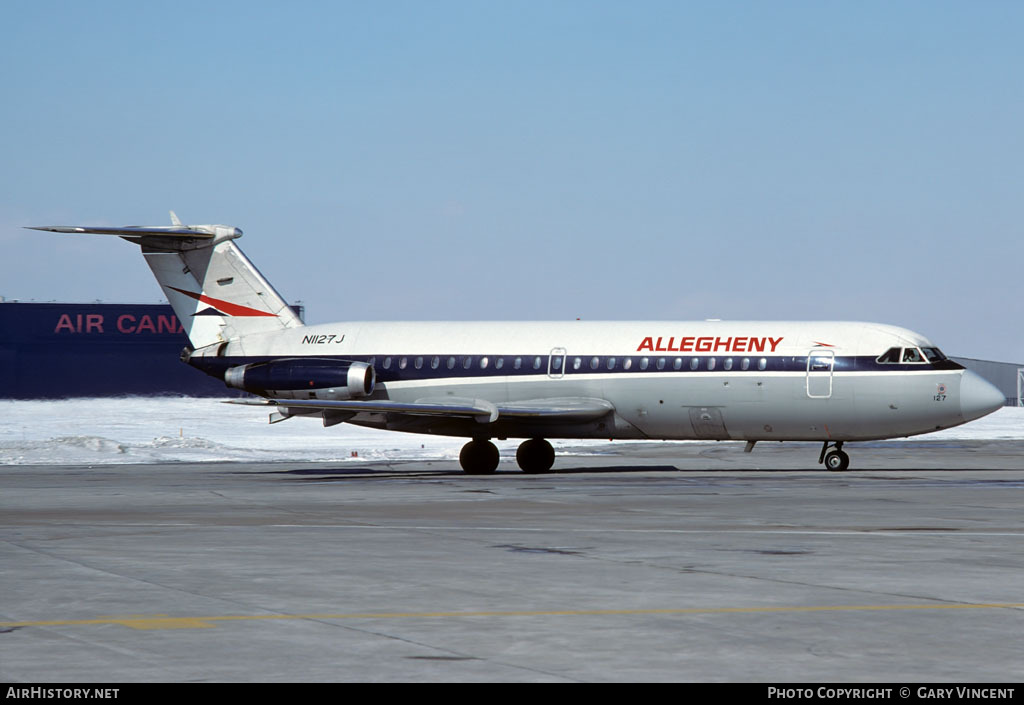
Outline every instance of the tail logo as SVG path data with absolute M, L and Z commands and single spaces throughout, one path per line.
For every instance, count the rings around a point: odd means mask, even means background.
M 173 287 L 168 287 L 175 291 L 213 307 L 198 312 L 192 315 L 211 315 L 245 317 L 276 317 L 276 314 L 255 309 L 204 295 Z

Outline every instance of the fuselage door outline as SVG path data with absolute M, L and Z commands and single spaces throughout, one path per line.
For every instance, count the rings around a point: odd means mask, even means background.
M 548 366 L 548 377 L 552 379 L 560 379 L 564 376 L 565 370 L 565 360 L 567 352 L 565 348 L 555 347 L 550 352 Z
M 832 382 L 835 359 L 835 351 L 818 348 L 814 348 L 808 353 L 806 371 L 806 392 L 808 397 L 814 399 L 829 399 L 832 394 Z

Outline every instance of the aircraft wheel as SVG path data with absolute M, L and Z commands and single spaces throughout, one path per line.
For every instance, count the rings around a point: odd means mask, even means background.
M 555 453 L 550 443 L 544 439 L 532 439 L 523 442 L 519 447 L 516 454 L 517 462 L 522 470 L 527 473 L 534 474 L 547 473 L 551 468 L 555 458 Z
M 831 471 L 838 472 L 844 471 L 848 469 L 850 460 L 848 454 L 840 450 L 833 450 L 826 455 L 824 461 L 825 466 Z
M 487 440 L 473 440 L 466 444 L 460 453 L 460 464 L 465 473 L 477 475 L 494 473 L 499 463 L 499 452 L 495 445 Z

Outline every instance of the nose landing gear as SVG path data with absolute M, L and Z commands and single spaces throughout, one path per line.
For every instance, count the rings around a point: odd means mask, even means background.
M 832 444 L 826 441 L 823 445 L 819 459 L 819 463 L 823 463 L 830 471 L 839 472 L 847 470 L 849 466 L 850 459 L 848 454 L 842 450 L 843 442 L 839 441 Z M 833 446 L 833 450 L 829 451 L 830 444 Z

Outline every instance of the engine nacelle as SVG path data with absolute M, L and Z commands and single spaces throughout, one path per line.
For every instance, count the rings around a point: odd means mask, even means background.
M 230 368 L 225 371 L 224 380 L 227 386 L 268 397 L 283 399 L 311 399 L 342 400 L 365 397 L 372 394 L 375 384 L 375 372 L 372 366 L 361 362 L 314 358 L 284 358 L 265 362 L 247 364 Z

